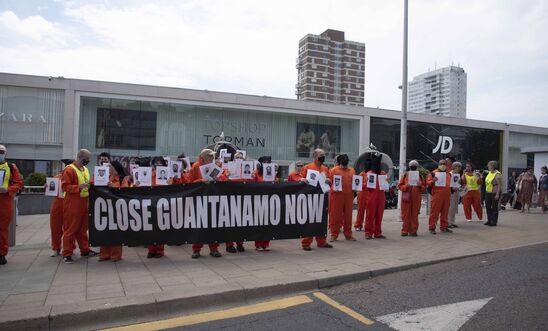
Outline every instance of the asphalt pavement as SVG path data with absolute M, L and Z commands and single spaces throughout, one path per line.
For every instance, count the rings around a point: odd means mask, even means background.
M 446 262 L 372 278 L 367 280 L 349 283 L 322 291 L 326 296 L 372 321 L 373 325 L 367 325 L 344 312 L 318 299 L 312 292 L 306 295 L 313 301 L 288 308 L 234 318 L 230 318 L 177 328 L 171 330 L 343 330 L 423 330 L 548 330 L 548 244 L 541 244 Z

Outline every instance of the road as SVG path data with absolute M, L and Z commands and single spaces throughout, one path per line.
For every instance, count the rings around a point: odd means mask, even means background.
M 418 268 L 333 287 L 318 293 L 310 293 L 265 303 L 186 317 L 156 324 L 162 328 L 176 330 L 355 330 L 548 330 L 548 243 L 487 254 Z M 131 326 L 137 329 L 146 329 L 147 324 Z

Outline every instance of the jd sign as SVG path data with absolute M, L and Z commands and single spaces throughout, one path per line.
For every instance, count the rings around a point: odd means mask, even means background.
M 451 137 L 447 136 L 439 136 L 439 138 L 436 146 L 432 151 L 433 154 L 439 153 L 443 154 L 447 154 L 450 153 L 453 147 L 453 141 Z

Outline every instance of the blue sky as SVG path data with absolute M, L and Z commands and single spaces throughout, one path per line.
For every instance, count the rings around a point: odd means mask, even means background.
M 297 74 L 295 67 L 298 40 L 308 33 L 318 34 L 329 28 L 345 30 L 347 39 L 366 42 L 366 106 L 400 110 L 400 101 L 402 33 L 402 1 L 351 0 L 327 1 L 261 1 L 241 0 L 231 1 L 209 0 L 181 1 L 31 1 L 0 0 L 0 72 L 6 72 L 171 86 L 293 98 Z M 548 127 L 548 39 L 545 34 L 548 29 L 548 2 L 540 0 L 481 0 L 410 0 L 409 78 L 435 68 L 458 63 L 468 73 L 468 118 Z

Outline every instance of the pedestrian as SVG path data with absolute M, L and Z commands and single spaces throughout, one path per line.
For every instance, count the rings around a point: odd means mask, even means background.
M 357 241 L 352 235 L 352 217 L 354 194 L 352 187 L 353 176 L 355 175 L 355 171 L 349 164 L 349 158 L 347 154 L 343 154 L 338 157 L 339 165 L 333 168 L 330 172 L 330 179 L 333 184 L 334 180 L 334 176 L 340 176 L 341 180 L 342 191 L 334 191 L 334 184 L 331 189 L 332 200 L 329 206 L 329 214 L 331 218 L 329 224 L 331 235 L 330 241 L 333 242 L 337 240 L 339 235 L 340 229 L 342 226 L 345 239 L 349 241 Z M 306 250 L 310 250 L 310 247 L 302 248 Z
M 547 166 L 542 166 L 541 169 L 541 175 L 539 179 L 539 187 L 538 185 L 539 195 L 538 204 L 541 208 L 544 214 L 548 211 L 548 207 L 546 205 L 546 198 L 548 194 L 548 170 Z
M 482 207 L 485 207 L 485 197 L 486 193 L 485 188 L 485 179 L 488 173 L 488 171 L 484 170 L 480 170 L 480 176 L 481 180 L 484 184 L 480 186 L 480 203 Z
M 522 173 L 518 179 L 518 184 L 520 191 L 518 194 L 518 200 L 522 203 L 522 208 L 521 212 L 524 213 L 527 206 L 527 212 L 530 213 L 530 209 L 532 202 L 533 198 L 533 194 L 534 194 L 537 188 L 537 180 L 534 175 L 532 167 L 527 167 L 524 173 Z
M 479 171 L 474 171 L 473 166 L 470 162 L 466 164 L 466 169 L 462 177 L 462 182 L 465 186 L 464 191 L 465 192 L 462 199 L 463 207 L 466 221 L 471 223 L 472 219 L 472 207 L 479 221 L 482 221 L 483 211 L 481 204 L 481 194 L 479 190 L 479 186 L 483 184 L 480 173 Z
M 210 164 L 214 163 L 215 159 L 215 152 L 210 149 L 203 149 L 200 153 L 197 161 L 193 164 L 189 173 L 188 178 L 189 182 L 202 182 L 207 183 L 209 180 L 202 178 L 200 167 L 204 165 Z M 211 257 L 219 258 L 222 256 L 218 249 L 219 243 L 208 243 L 209 248 Z M 191 258 L 196 259 L 200 257 L 200 251 L 203 246 L 202 242 L 201 244 L 196 243 L 192 245 L 193 254 Z
M 418 171 L 419 164 L 417 160 L 413 160 L 409 162 L 409 170 L 404 173 L 399 182 L 398 188 L 401 192 L 401 216 L 402 222 L 401 236 L 412 236 L 416 238 L 419 224 L 418 221 L 422 200 L 422 194 L 425 190 L 425 183 L 422 177 Z M 409 172 L 415 170 L 418 174 L 416 183 L 411 183 Z
M 378 153 L 373 155 L 371 170 L 366 173 L 365 191 L 366 205 L 365 234 L 365 239 L 387 239 L 382 233 L 382 223 L 386 199 L 385 196 L 385 190 L 381 186 L 381 176 L 386 177 L 386 173 L 381 170 L 381 166 L 382 154 Z
M 448 214 L 450 205 L 451 193 L 451 186 L 450 188 L 451 177 L 446 168 L 446 160 L 441 159 L 438 164 L 438 168 L 431 173 L 428 178 L 427 184 L 430 188 L 432 193 L 431 206 L 429 218 L 429 232 L 434 235 L 436 234 L 436 229 L 438 218 L 440 221 L 440 232 L 451 233 L 453 232 L 448 227 Z M 443 184 L 444 177 L 446 182 Z M 436 183 L 441 180 L 440 184 Z
M 502 176 L 498 169 L 498 162 L 493 160 L 488 162 L 488 174 L 485 179 L 485 188 L 486 192 L 485 201 L 486 206 L 487 220 L 483 225 L 492 226 L 496 226 L 498 221 L 499 209 L 499 199 L 501 198 L 502 190 Z
M 456 223 L 456 215 L 458 212 L 458 208 L 460 200 L 460 195 L 463 190 L 462 186 L 462 181 L 461 174 L 462 164 L 458 161 L 452 163 L 452 170 L 450 171 L 452 179 L 454 175 L 459 175 L 458 177 L 459 187 L 451 187 L 451 194 L 450 205 L 448 213 L 448 228 L 458 228 L 458 225 Z
M 331 182 L 329 178 L 329 169 L 324 165 L 325 159 L 325 151 L 321 149 L 315 149 L 312 154 L 313 162 L 304 165 L 301 171 L 301 181 L 307 183 L 307 174 L 309 170 L 314 170 L 319 172 L 323 174 L 326 178 L 324 183 L 331 185 Z M 315 238 L 318 248 L 330 248 L 334 247 L 331 244 L 327 243 L 326 236 L 316 236 Z M 309 251 L 314 238 L 312 237 L 304 237 L 301 241 L 301 245 L 304 250 Z
M 81 149 L 73 163 L 66 167 L 62 175 L 62 188 L 65 195 L 63 203 L 63 248 L 62 252 L 63 256 L 63 262 L 69 264 L 73 263 L 72 255 L 77 243 L 82 257 L 92 257 L 97 255 L 98 253 L 90 249 L 88 235 L 88 204 L 90 176 L 89 170 L 85 167 L 90 162 L 91 154 L 88 149 Z
M 4 145 L 0 145 L 0 265 L 3 265 L 7 263 L 6 256 L 8 254 L 9 240 L 9 226 L 13 215 L 13 204 L 15 195 L 23 189 L 23 179 L 16 165 L 6 161 L 7 149 Z
M 118 161 L 112 161 L 110 164 L 109 179 L 108 186 L 112 188 L 126 188 L 130 187 L 129 178 L 125 171 L 123 165 Z M 123 245 L 109 245 L 107 246 L 101 246 L 99 253 L 99 261 L 105 261 L 109 260 L 112 262 L 116 262 L 122 259 Z
M 516 187 L 517 189 L 517 180 L 518 176 L 516 171 L 512 171 L 511 176 L 508 178 L 507 193 L 510 197 L 508 201 L 511 207 L 513 207 L 515 202 L 517 198 Z M 504 208 L 507 204 L 505 203 L 501 203 Z

